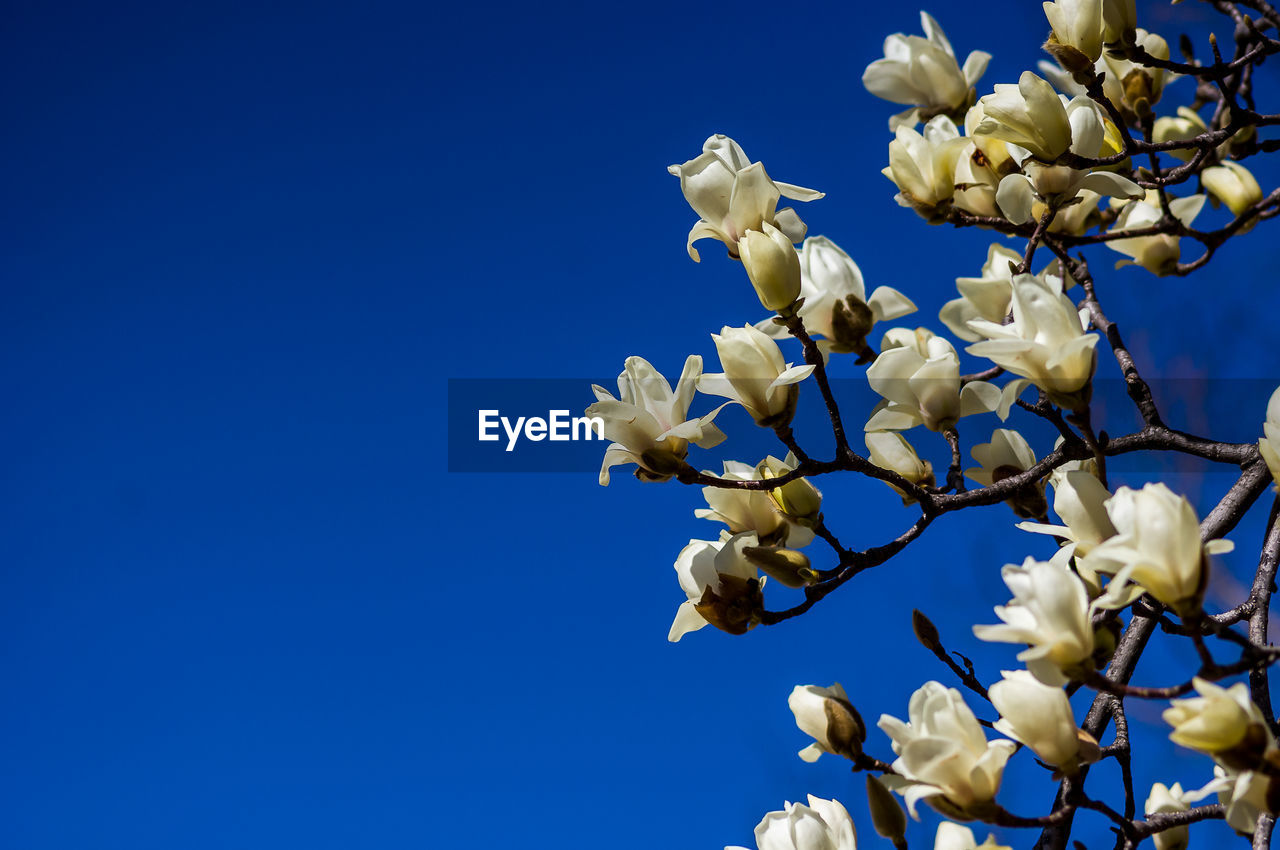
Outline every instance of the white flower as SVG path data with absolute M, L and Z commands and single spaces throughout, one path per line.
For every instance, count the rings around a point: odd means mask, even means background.
M 839 682 L 828 688 L 812 685 L 796 686 L 788 698 L 788 705 L 794 715 L 797 726 L 816 741 L 799 752 L 800 758 L 807 762 L 816 761 L 824 752 L 850 757 L 859 754 L 866 736 L 866 729 L 861 717 L 851 703 Z
M 1206 168 L 1201 174 L 1203 185 L 1215 201 L 1226 205 L 1233 215 L 1238 216 L 1263 199 L 1263 193 L 1255 178 L 1244 166 L 1232 161 L 1224 161 L 1219 165 Z
M 1108 171 L 1091 171 L 1037 161 L 1033 151 L 1015 144 L 1009 149 L 1023 172 L 1007 175 L 1001 180 L 996 193 L 996 201 L 1003 214 L 1013 223 L 1024 223 L 1050 206 L 1060 210 L 1082 193 L 1128 198 L 1143 197 L 1144 191 L 1130 179 Z M 1099 106 L 1086 96 L 1079 96 L 1066 103 L 1055 94 L 1053 105 L 1042 108 L 1054 110 L 1054 124 L 1059 116 L 1067 122 L 1068 151 L 1081 156 L 1096 157 L 1110 153 L 1115 141 L 1107 137 L 1110 126 Z M 997 135 L 1013 131 L 984 121 L 976 130 Z M 1042 80 L 1036 79 L 1040 85 L 1049 86 Z
M 1168 234 L 1113 239 L 1104 243 L 1110 248 L 1133 259 L 1117 261 L 1116 268 L 1128 265 L 1139 265 L 1157 275 L 1166 275 L 1175 271 L 1180 257 L 1180 241 L 1177 236 Z M 1163 217 L 1157 193 L 1151 189 L 1142 200 L 1131 201 L 1123 207 L 1109 233 L 1116 233 L 1155 226 Z M 1189 226 L 1199 213 L 1205 200 L 1205 195 L 1198 194 L 1187 197 L 1171 199 L 1169 203 L 1170 210 L 1174 217 L 1184 225 Z
M 677 642 L 685 634 L 711 624 L 731 634 L 742 634 L 757 624 L 764 581 L 743 553 L 744 548 L 756 546 L 758 542 L 755 533 L 731 535 L 724 533 L 719 541 L 691 540 L 682 550 L 674 564 L 680 585 L 688 599 L 680 605 L 669 632 L 668 641 Z
M 1006 565 L 1000 574 L 1015 598 L 1006 606 L 996 606 L 995 613 L 1005 624 L 973 627 L 975 636 L 985 641 L 1030 645 L 1016 656 L 1036 678 L 1048 685 L 1061 685 L 1089 669 L 1094 650 L 1094 633 L 1089 602 L 1084 584 L 1067 566 L 1070 549 L 1063 549 L 1049 561 L 1041 562 L 1027 557 L 1022 566 Z
M 1144 804 L 1144 813 L 1148 816 L 1158 814 L 1173 813 L 1189 811 L 1191 804 L 1204 798 L 1209 791 L 1202 789 L 1195 791 L 1184 791 L 1178 782 L 1168 787 L 1158 782 L 1153 784 L 1149 795 Z M 1184 825 L 1162 830 L 1151 837 L 1157 850 L 1186 850 L 1189 840 L 1189 828 Z
M 1236 832 L 1250 836 L 1256 829 L 1258 820 L 1262 813 L 1271 813 L 1269 806 L 1271 780 L 1263 773 L 1246 770 L 1238 771 L 1215 766 L 1215 780 L 1201 790 L 1208 792 L 1217 791 L 1219 801 L 1226 809 L 1226 821 Z
M 786 802 L 784 811 L 769 812 L 754 830 L 758 850 L 856 850 L 856 831 L 852 820 L 844 806 L 834 799 L 828 800 L 808 795 L 808 806 Z M 746 850 L 740 847 L 726 847 L 725 850 Z
M 1119 109 L 1127 121 L 1133 122 L 1136 118 L 1149 115 L 1153 106 L 1159 101 L 1164 85 L 1176 77 L 1172 72 L 1136 63 L 1117 53 L 1106 52 L 1096 70 L 1103 75 L 1103 92 L 1106 98 Z M 1161 36 L 1137 28 L 1134 32 L 1135 43 L 1149 55 L 1161 60 L 1169 60 L 1169 50 L 1167 42 Z
M 1159 143 L 1188 140 L 1208 131 L 1207 125 L 1197 112 L 1185 106 L 1179 106 L 1176 111 L 1176 117 L 1167 116 L 1156 119 L 1154 123 L 1152 141 Z M 1185 161 L 1191 160 L 1195 154 L 1195 149 L 1190 147 L 1166 151 L 1171 155 Z
M 1189 502 L 1160 483 L 1149 483 L 1141 491 L 1122 486 L 1106 503 L 1107 513 L 1117 533 L 1092 549 L 1083 560 L 1088 569 L 1114 576 L 1099 604 L 1104 607 L 1121 607 L 1133 600 L 1128 585 L 1135 584 L 1184 617 L 1199 610 L 1208 576 L 1206 555 L 1230 552 L 1234 544 L 1220 539 L 1202 545 L 1198 517 Z
M 1036 457 L 1030 446 L 1019 432 L 1008 429 L 996 429 L 992 434 L 991 442 L 974 445 L 971 449 L 972 456 L 981 466 L 964 470 L 966 476 L 985 487 L 995 484 L 1026 471 L 1035 465 Z M 1006 502 L 1018 516 L 1026 518 L 1043 517 L 1047 510 L 1044 492 L 1045 482 L 1041 479 L 1020 487 Z
M 972 457 L 979 463 L 980 467 L 965 469 L 965 475 L 984 487 L 989 486 L 1030 469 L 1036 462 L 1035 454 L 1021 434 L 1016 431 L 1008 429 L 997 429 L 993 431 L 991 443 L 973 445 L 971 451 Z
M 794 412 L 798 396 L 798 383 L 810 375 L 815 367 L 811 365 L 794 366 L 785 362 L 776 342 L 754 327 L 749 325 L 742 328 L 723 327 L 719 335 L 712 335 L 724 372 L 704 374 L 697 380 L 697 388 L 703 392 L 727 398 L 742 405 L 760 426 L 770 427 L 786 424 Z
M 1102 56 L 1103 38 L 1103 0 L 1056 0 L 1056 2 L 1043 2 L 1043 9 L 1052 29 L 1053 41 L 1062 46 L 1072 48 L 1088 60 L 1083 67 L 1087 68 Z M 1058 57 L 1060 51 L 1051 51 Z
M 1082 764 L 1096 761 L 1099 756 L 1097 742 L 1077 727 L 1069 700 L 1061 687 L 1045 685 L 1027 671 L 1002 671 L 1002 680 L 989 688 L 991 702 L 1002 717 L 993 725 L 996 730 L 1029 747 L 1043 761 L 1058 768 L 1065 775 L 1074 775 Z
M 1268 404 L 1266 419 L 1263 426 L 1264 436 L 1259 442 L 1259 449 L 1275 483 L 1277 491 L 1280 492 L 1280 388 L 1273 392 Z
M 1264 753 L 1276 744 L 1259 707 L 1252 701 L 1247 683 L 1239 682 L 1227 689 L 1197 677 L 1192 682 L 1200 696 L 1175 700 L 1161 715 L 1174 728 L 1168 737 L 1181 746 L 1213 756 L 1226 766 L 1238 769 L 1252 768 L 1260 765 Z
M 921 460 L 915 450 L 902 434 L 892 431 L 871 431 L 864 434 L 869 460 L 876 466 L 896 473 L 911 482 L 924 487 L 932 487 L 936 483 L 932 465 L 927 461 Z M 903 500 L 904 504 L 910 504 L 915 500 L 895 485 L 888 484 Z
M 615 398 L 606 390 L 595 384 L 593 389 L 598 401 L 587 408 L 586 416 L 604 419 L 603 435 L 612 442 L 606 449 L 599 479 L 603 486 L 610 482 L 609 470 L 613 465 L 637 463 L 636 476 L 642 480 L 666 481 L 684 464 L 689 442 L 704 448 L 714 447 L 724 440 L 726 436 L 711 422 L 723 406 L 699 418 L 687 421 L 688 408 L 695 392 L 696 382 L 702 370 L 702 358 L 692 354 L 686 361 L 674 393 L 666 379 L 641 357 L 627 357 L 624 370 L 618 378 L 619 397 Z
M 861 271 L 849 255 L 825 236 L 812 236 L 805 240 L 799 252 L 801 275 L 800 295 L 805 300 L 797 312 L 810 335 L 824 338 L 818 343 L 823 352 L 874 354 L 867 347 L 866 338 L 875 323 L 895 319 L 915 311 L 915 305 L 899 291 L 887 286 L 879 286 L 867 298 Z M 786 328 L 769 318 L 755 326 L 772 338 L 790 337 Z
M 931 680 L 913 694 L 909 703 L 909 721 L 905 722 L 888 715 L 882 715 L 877 725 L 892 739 L 893 750 L 899 756 L 892 765 L 897 775 L 885 777 L 903 797 L 913 817 L 918 819 L 915 804 L 924 799 L 945 816 L 971 817 L 988 810 L 999 787 L 1004 766 L 1017 745 L 1007 740 L 987 741 L 981 727 L 958 691 Z
M 955 164 L 955 192 L 952 202 L 955 207 L 975 215 L 997 217 L 1001 214 L 995 198 L 1002 178 L 1018 168 L 1006 143 L 991 136 L 973 134 L 985 116 L 982 106 L 975 103 L 964 115 L 964 143 Z
M 950 342 L 920 327 L 914 332 L 907 329 L 892 329 L 884 338 L 882 350 L 866 373 L 870 388 L 885 398 L 863 430 L 904 430 L 923 423 L 929 430 L 942 431 L 954 426 L 959 417 L 997 410 L 1001 391 L 987 382 L 973 381 L 961 387 L 959 358 Z
M 726 136 L 717 134 L 707 138 L 701 155 L 682 164 L 669 166 L 668 171 L 679 178 L 683 195 L 700 218 L 689 232 L 687 248 L 691 257 L 698 262 L 699 255 L 692 243 L 703 238 L 714 238 L 724 242 L 731 256 L 737 256 L 738 242 L 748 230 L 760 230 L 765 223 L 775 225 L 794 243 L 804 238 L 806 227 L 791 208 L 775 210 L 780 196 L 807 202 L 824 196 L 821 192 L 771 180 L 760 162 L 752 163 L 738 144 Z
M 1136 24 L 1136 9 L 1135 0 L 1103 0 L 1104 34 L 1104 39 L 1107 43 L 1118 42 L 1126 42 L 1133 43 Z
M 702 491 L 709 507 L 695 510 L 696 517 L 725 523 L 731 534 L 754 532 L 763 546 L 785 543 L 794 547 L 807 545 L 814 537 L 811 529 L 790 523 L 778 510 L 770 491 L 738 489 L 708 486 Z M 761 480 L 761 472 L 759 468 L 727 459 L 723 464 L 722 478 L 733 481 Z
M 955 189 L 957 159 L 968 142 L 960 136 L 955 124 L 944 114 L 928 120 L 922 134 L 908 126 L 898 126 L 894 140 L 889 144 L 889 166 L 881 171 L 901 190 L 894 200 L 901 206 L 910 207 L 927 219 L 931 219 L 938 207 L 951 199 Z
M 869 92 L 876 96 L 894 103 L 908 104 L 914 107 L 890 118 L 890 129 L 895 130 L 900 126 L 912 126 L 919 121 L 937 114 L 955 112 L 967 106 L 973 94 L 973 85 L 983 75 L 991 55 L 981 51 L 973 51 L 968 55 L 962 69 L 958 64 L 952 47 L 938 23 L 928 13 L 921 11 L 921 24 L 926 37 L 891 34 L 884 42 L 885 57 L 871 63 L 863 73 L 862 82 Z
M 1044 162 L 1051 162 L 1070 148 L 1072 140 L 1072 130 L 1065 107 L 1050 84 L 1030 71 L 1024 71 L 1017 85 L 995 84 L 994 93 L 979 99 L 986 118 L 974 129 L 974 135 L 989 135 L 1025 149 Z
M 1011 300 L 1012 323 L 1001 324 L 983 319 L 970 320 L 969 327 L 987 339 L 966 348 L 969 353 L 989 359 L 1014 374 L 1027 378 L 1049 395 L 1053 402 L 1069 409 L 1076 409 L 1088 403 L 1088 387 L 1095 368 L 1097 336 L 1086 332 L 1086 320 L 1062 290 L 1062 279 L 1050 276 L 1038 277 L 1027 274 L 1013 277 Z
M 1064 466 L 1054 471 L 1049 478 L 1054 490 L 1053 510 L 1065 522 L 1064 526 L 1033 523 L 1020 523 L 1019 528 L 1036 533 L 1050 534 L 1064 538 L 1074 544 L 1074 551 L 1077 556 L 1084 556 L 1099 544 L 1117 533 L 1106 510 L 1105 502 L 1113 496 L 1092 471 Z
M 1009 846 L 996 844 L 994 834 L 989 834 L 986 841 L 980 845 L 976 844 L 976 839 L 971 829 L 948 821 L 944 821 L 938 825 L 933 850 L 1013 850 Z
M 970 320 L 981 318 L 1000 324 L 1008 314 L 1012 296 L 1012 272 L 1010 264 L 1019 265 L 1023 257 L 1016 252 L 997 243 L 989 245 L 986 261 L 980 277 L 956 278 L 956 288 L 962 297 L 947 302 L 940 311 L 939 318 L 957 337 L 969 342 L 976 342 L 983 338 L 967 326 Z

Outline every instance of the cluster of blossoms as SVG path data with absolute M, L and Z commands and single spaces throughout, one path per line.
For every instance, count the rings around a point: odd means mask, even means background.
M 983 687 L 971 665 L 961 678 L 999 717 L 982 723 L 957 689 L 929 680 L 909 698 L 906 721 L 885 713 L 877 722 L 895 758 L 889 763 L 868 755 L 868 727 L 843 686 L 796 685 L 788 701 L 798 727 L 813 740 L 799 754 L 808 763 L 827 753 L 883 775 L 868 778 L 867 799 L 876 832 L 900 846 L 921 802 L 953 821 L 1017 822 L 997 800 L 1009 758 L 1025 748 L 1059 781 L 1084 783 L 1091 764 L 1131 748 L 1127 736 L 1104 749 L 1097 738 L 1128 697 L 1167 698 L 1198 691 L 1164 710 L 1174 743 L 1212 757 L 1216 774 L 1198 791 L 1156 782 L 1146 802 L 1144 825 L 1114 813 L 1126 838 L 1153 836 L 1158 850 L 1186 847 L 1189 818 L 1215 814 L 1192 805 L 1216 792 L 1226 821 L 1244 835 L 1280 809 L 1280 755 L 1274 724 L 1242 681 L 1224 688 L 1213 681 L 1262 670 L 1280 654 L 1228 629 L 1262 605 L 1256 591 L 1235 619 L 1203 610 L 1215 556 L 1232 551 L 1220 521 L 1201 518 L 1189 500 L 1162 483 L 1110 487 L 1104 466 L 1113 443 L 1090 419 L 1100 339 L 1131 360 L 1100 307 L 1088 266 L 1068 249 L 1098 242 L 1154 274 L 1185 273 L 1180 244 L 1190 236 L 1206 244 L 1205 262 L 1222 239 L 1250 229 L 1266 210 L 1280 208 L 1280 192 L 1269 201 L 1240 159 L 1256 152 L 1256 132 L 1231 123 L 1242 108 L 1222 106 L 1207 121 L 1192 107 L 1156 116 L 1165 87 L 1191 65 L 1171 64 L 1165 39 L 1138 27 L 1133 0 L 1059 0 L 1043 3 L 1053 60 L 980 97 L 978 86 L 990 56 L 976 50 L 961 64 L 937 21 L 922 12 L 923 36 L 892 34 L 862 77 L 869 92 L 908 108 L 891 118 L 887 176 L 897 187 L 896 201 L 931 222 L 980 227 L 1028 240 L 1024 251 L 990 243 L 979 276 L 955 278 L 957 295 L 938 311 L 940 324 L 987 368 L 965 376 L 956 343 L 936 329 L 891 324 L 918 311 L 910 297 L 887 285 L 869 290 L 855 261 L 827 236 L 814 235 L 784 199 L 816 201 L 822 192 L 775 181 L 730 138 L 713 134 L 697 157 L 669 168 L 698 219 L 688 234 L 687 253 L 700 262 L 694 242 L 715 238 L 741 266 L 768 317 L 711 334 L 722 372 L 705 373 L 701 356 L 690 355 L 674 388 L 647 360 L 628 358 L 615 396 L 599 386 L 587 414 L 602 419 L 608 440 L 599 483 L 615 465 L 632 464 L 641 481 L 702 484 L 706 506 L 694 515 L 722 525 L 715 539 L 691 539 L 674 562 L 683 597 L 667 636 L 673 642 L 708 625 L 734 635 L 802 612 L 855 574 L 892 557 L 949 509 L 1004 502 L 1051 553 L 1002 568 L 1011 600 L 993 610 L 1000 623 L 972 627 L 977 640 L 1018 645 L 1018 667 Z M 855 552 L 841 545 L 823 518 L 823 498 L 812 477 L 851 470 L 880 480 L 922 516 L 892 544 Z M 754 831 L 759 850 L 854 850 L 855 825 L 842 803 L 812 796 L 766 815 Z M 1194 641 L 1203 664 L 1190 683 L 1167 690 L 1129 687 L 1127 677 L 1155 622 Z M 729 405 L 737 405 L 788 449 L 755 463 L 723 460 L 717 472 L 690 463 L 690 446 L 711 449 L 727 439 L 714 420 Z M 864 368 L 866 385 L 880 400 L 863 421 L 864 457 L 851 447 L 825 370 L 838 358 Z M 1248 475 L 1280 477 L 1280 395 L 1272 395 L 1258 444 L 1213 444 Z M 802 387 L 822 395 L 836 440 L 836 459 L 816 462 L 799 445 L 791 429 Z M 961 430 L 988 413 L 1006 422 L 1017 407 L 1055 426 L 1059 442 L 1039 455 L 1026 435 L 1011 427 L 984 428 L 968 447 L 975 466 L 964 469 Z M 1121 365 L 1147 427 L 1131 438 L 1206 445 L 1163 425 L 1135 366 Z M 999 850 L 992 835 L 980 846 L 969 828 L 943 821 L 935 836 L 935 850 Z M 1206 201 L 1226 207 L 1236 219 L 1212 239 L 1190 228 Z M 1175 198 L 1176 181 L 1157 165 L 1160 155 L 1174 157 L 1200 178 L 1198 191 Z M 1096 689 L 1103 721 L 1078 724 L 1069 696 L 1082 687 Z M 765 585 L 803 591 L 805 601 L 781 615 L 765 608 Z M 961 674 L 926 617 L 916 611 L 916 634 L 927 649 Z M 1218 664 L 1203 642 L 1211 634 L 1243 648 L 1235 667 Z M 1079 805 L 1064 783 L 1059 811 L 1035 824 L 1054 828 Z M 946 473 L 917 449 L 924 440 L 951 457 Z M 820 538 L 837 558 L 827 566 L 803 551 Z M 1256 32 L 1258 56 L 1280 51 L 1280 42 Z M 1034 253 L 1044 244 L 1055 258 L 1033 272 Z M 718 399 L 699 416 L 689 412 L 699 394 Z M 797 344 L 804 362 L 788 362 L 781 346 Z M 1151 168 L 1135 167 L 1137 152 L 1148 155 Z

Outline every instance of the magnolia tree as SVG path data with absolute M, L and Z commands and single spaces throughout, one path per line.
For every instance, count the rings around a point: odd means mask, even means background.
M 865 571 L 897 558 L 943 514 L 1005 503 L 1022 519 L 1019 531 L 1058 543 L 1052 557 L 1003 566 L 1008 602 L 971 615 L 973 640 L 1017 645 L 998 681 L 982 681 L 966 658 L 948 652 L 935 626 L 917 610 L 913 624 L 919 641 L 947 666 L 953 685 L 927 680 L 905 701 L 905 716 L 881 715 L 873 736 L 842 685 L 797 684 L 788 701 L 800 730 L 813 739 L 800 758 L 841 757 L 868 778 L 850 788 L 885 841 L 906 848 L 907 819 L 928 805 L 945 818 L 933 839 L 938 850 L 998 847 L 993 836 L 979 846 L 970 822 L 1029 830 L 1026 846 L 1065 848 L 1081 811 L 1108 820 L 1118 849 L 1151 841 L 1161 850 L 1186 847 L 1197 823 L 1219 818 L 1258 847 L 1268 846 L 1280 801 L 1280 753 L 1267 673 L 1280 654 L 1267 638 L 1269 604 L 1280 551 L 1280 522 L 1268 486 L 1280 477 L 1280 389 L 1258 415 L 1260 440 L 1236 444 L 1172 428 L 1105 305 L 1094 271 L 1117 258 L 1155 275 L 1187 275 L 1209 265 L 1221 245 L 1280 213 L 1280 189 L 1265 195 L 1247 164 L 1280 147 L 1265 131 L 1280 120 L 1254 103 L 1254 70 L 1280 48 L 1280 12 L 1263 0 L 1210 3 L 1234 29 L 1234 44 L 1183 37 L 1175 60 L 1164 37 L 1140 27 L 1132 0 L 1061 0 L 1043 5 L 1052 60 L 982 95 L 988 54 L 974 50 L 961 64 L 936 20 L 922 13 L 923 35 L 892 34 L 862 79 L 871 94 L 908 108 L 889 119 L 888 177 L 897 187 L 896 201 L 930 223 L 979 228 L 998 234 L 979 276 L 960 278 L 934 329 L 892 325 L 917 309 L 908 295 L 883 285 L 868 294 L 855 261 L 828 237 L 810 235 L 797 212 L 780 201 L 817 201 L 822 192 L 776 181 L 730 137 L 712 135 L 699 155 L 670 169 L 699 218 L 688 234 L 688 254 L 698 262 L 695 242 L 717 239 L 742 268 L 770 318 L 712 335 L 722 371 L 711 374 L 691 355 L 674 386 L 641 357 L 628 357 L 615 396 L 599 386 L 588 414 L 602 419 L 609 440 L 599 481 L 628 464 L 641 481 L 699 485 L 708 506 L 696 514 L 722 526 L 716 538 L 690 541 L 674 562 L 685 595 L 669 630 L 671 642 L 708 625 L 734 635 L 799 616 Z M 860 551 L 846 546 L 824 509 L 820 479 L 842 472 L 887 484 L 919 517 L 895 538 Z M 1171 744 L 1205 755 L 1203 787 L 1135 786 L 1127 710 L 1136 700 L 1160 703 Z M 1239 475 L 1221 502 L 1198 506 L 1160 481 L 1135 489 L 1108 483 L 1108 459 L 1135 452 L 1186 454 Z M 856 832 L 843 802 L 812 797 L 765 815 L 754 831 L 759 850 L 853 850 Z M 1233 548 L 1224 538 L 1259 499 L 1272 505 L 1252 587 L 1228 611 L 1205 610 L 1205 592 L 1213 557 Z M 781 443 L 777 455 L 700 472 L 691 459 L 691 446 L 710 449 L 726 439 L 713 420 L 729 404 L 738 404 Z M 1099 356 L 1115 358 L 1142 427 L 1118 436 L 1091 405 Z M 1001 803 L 1001 778 L 1010 759 L 1036 760 L 1056 789 L 1047 812 L 1014 812 Z M 1172 682 L 1141 686 L 1130 683 L 1137 661 L 1159 630 L 1198 661 Z M 866 383 L 882 399 L 858 429 L 827 375 L 833 357 L 864 367 Z M 814 456 L 790 429 L 801 388 L 821 396 L 835 446 L 834 457 Z M 1103 760 L 1114 760 L 1123 781 L 1100 789 L 1088 781 Z M 1054 444 L 1036 445 L 1015 426 L 1036 420 L 1057 435 Z M 945 470 L 922 460 L 916 448 L 935 439 L 951 459 Z M 1195 226 L 1206 201 L 1231 213 L 1220 228 Z M 770 607 L 775 583 L 804 593 L 798 605 Z M 955 339 L 989 367 L 962 375 Z M 690 412 L 699 393 L 727 400 L 698 416 Z M 1082 689 L 1093 698 L 1081 716 L 1068 699 Z M 978 466 L 964 470 L 966 449 Z

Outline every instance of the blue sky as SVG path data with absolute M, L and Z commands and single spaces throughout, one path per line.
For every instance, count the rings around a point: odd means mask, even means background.
M 9 130 L 5 133 L 0 384 L 6 398 L 0 611 L 1 844 L 24 848 L 438 847 L 709 848 L 745 843 L 762 813 L 809 793 L 844 798 L 871 843 L 859 779 L 832 758 L 807 766 L 785 699 L 793 684 L 843 681 L 866 718 L 903 713 L 912 688 L 947 673 L 910 639 L 910 608 L 923 607 L 990 678 L 1014 655 L 967 637 L 1006 597 L 998 567 L 1040 553 L 1002 506 L 941 520 L 902 560 L 863 576 L 802 619 L 735 638 L 706 629 L 672 647 L 664 637 L 681 595 L 670 564 L 689 537 L 715 537 L 690 488 L 641 485 L 624 473 L 602 491 L 591 467 L 556 473 L 449 473 L 448 378 L 581 378 L 580 407 L 590 402 L 588 379 L 611 378 L 636 353 L 674 377 L 688 352 L 714 359 L 709 333 L 763 317 L 740 269 L 713 249 L 695 266 L 683 250 L 692 215 L 665 166 L 694 157 L 710 132 L 731 134 L 777 178 L 827 191 L 802 216 L 856 257 L 870 286 L 894 285 L 922 307 L 908 322 L 932 325 L 957 276 L 978 273 L 989 237 L 932 227 L 894 205 L 884 167 L 891 106 L 868 96 L 857 82 L 888 32 L 918 30 L 915 6 L 647 6 L 468 4 L 11 4 L 0 67 Z M 1101 276 L 1108 306 L 1151 373 L 1170 378 L 1255 378 L 1221 385 L 1231 438 L 1254 439 L 1275 376 L 1274 323 L 1274 244 L 1267 225 L 1224 249 L 1207 274 L 1184 282 L 1131 269 Z M 1038 14 L 974 16 L 933 9 L 961 54 L 979 47 L 996 55 L 981 86 L 1010 80 L 1036 60 L 1046 26 Z M 881 543 L 912 519 L 878 483 L 830 482 L 827 517 L 851 546 Z M 1200 785 L 1207 760 L 1177 755 L 1138 779 Z M 1262 518 L 1253 515 L 1234 536 L 1243 553 L 1223 575 L 1249 576 Z M 1171 37 L 1201 9 L 1152 5 L 1144 20 Z M 1195 472 L 1170 481 L 1206 501 L 1231 481 Z M 1012 788 L 1009 807 L 1027 812 L 1048 802 L 1048 784 Z M 727 458 L 750 421 L 733 411 L 724 418 Z M 1152 649 L 1152 680 L 1184 647 Z M 912 837 L 930 846 L 931 824 Z

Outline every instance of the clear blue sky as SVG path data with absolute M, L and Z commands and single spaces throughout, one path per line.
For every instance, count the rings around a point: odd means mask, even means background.
M 6 400 L 0 522 L 0 845 L 16 848 L 712 848 L 747 842 L 762 813 L 809 793 L 845 798 L 870 846 L 861 786 L 835 758 L 806 766 L 785 699 L 793 684 L 843 682 L 870 723 L 884 711 L 902 716 L 912 688 L 947 673 L 910 639 L 909 609 L 923 607 L 990 678 L 1014 655 L 967 637 L 1006 597 L 998 567 L 1045 548 L 1015 531 L 1003 506 L 942 521 L 903 559 L 865 575 L 803 619 L 736 639 L 707 629 L 669 646 L 665 633 L 681 596 L 670 564 L 685 541 L 717 532 L 692 514 L 701 494 L 677 485 L 641 486 L 624 473 L 602 491 L 591 468 L 552 475 L 447 473 L 446 378 L 582 378 L 579 407 L 591 401 L 586 379 L 615 376 L 627 354 L 642 354 L 671 375 L 692 351 L 714 360 L 709 332 L 762 317 L 739 268 L 711 249 L 696 267 L 683 250 L 692 215 L 665 166 L 693 157 L 710 132 L 730 133 L 777 178 L 828 192 L 803 217 L 854 255 L 871 286 L 892 284 L 923 308 L 905 321 L 932 325 L 957 276 L 978 273 L 989 237 L 931 227 L 894 205 L 884 167 L 891 105 L 872 99 L 857 82 L 888 32 L 918 29 L 915 5 L 461 4 L 363 3 L 53 4 L 9 3 L 0 60 L 4 102 L 0 386 Z M 1102 276 L 1109 306 L 1154 375 L 1276 378 L 1275 222 L 1224 250 L 1210 272 L 1191 281 L 1158 280 L 1137 269 Z M 1025 3 L 1026 17 L 932 8 L 959 51 L 993 51 L 986 88 L 1033 64 L 1045 22 Z M 911 519 L 879 484 L 831 483 L 827 516 L 851 546 L 881 543 Z M 1246 409 L 1227 437 L 1255 439 L 1267 397 L 1262 383 L 1228 387 Z M 1201 784 L 1209 762 L 1187 756 L 1138 779 Z M 1257 516 L 1234 536 L 1243 554 L 1226 569 L 1244 577 L 1260 534 Z M 1025 812 L 1048 802 L 1048 783 L 1010 790 L 1009 806 Z M 1172 17 L 1202 10 L 1151 4 L 1146 20 L 1173 39 Z M 1188 476 L 1177 480 L 1206 499 L 1229 480 Z M 728 456 L 749 422 L 733 412 L 726 427 Z M 931 847 L 931 824 L 912 837 Z

